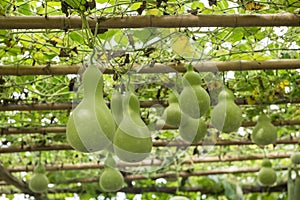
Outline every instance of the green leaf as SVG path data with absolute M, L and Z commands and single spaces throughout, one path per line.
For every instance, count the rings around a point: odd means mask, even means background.
M 70 38 L 76 42 L 78 42 L 78 43 L 83 45 L 84 44 L 84 40 L 83 36 L 81 32 L 79 34 L 79 31 L 74 31 L 69 34 Z

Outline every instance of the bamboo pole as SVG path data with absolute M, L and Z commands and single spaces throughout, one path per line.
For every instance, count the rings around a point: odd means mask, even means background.
M 218 140 L 214 142 L 210 141 L 201 141 L 197 143 L 189 143 L 182 141 L 153 141 L 153 147 L 184 147 L 186 148 L 190 146 L 227 146 L 232 145 L 230 146 L 238 145 L 236 146 L 247 145 L 254 145 L 253 141 L 247 140 Z M 44 151 L 48 151 L 69 150 L 73 150 L 73 148 L 68 144 L 51 144 L 53 145 L 39 146 L 24 146 L 20 147 L 16 146 L 12 146 L 3 148 L 0 148 L 0 153 L 16 153 L 25 152 Z M 280 140 L 276 141 L 275 145 L 282 144 L 292 144 L 292 145 L 300 143 L 299 139 L 295 138 L 297 139 L 290 139 Z
M 105 18 L 101 17 L 98 18 L 94 17 L 90 17 L 87 19 L 90 27 L 95 28 L 97 22 L 99 23 L 98 28 L 103 29 L 138 28 L 154 27 L 165 28 L 194 27 L 249 27 L 258 26 L 262 27 L 273 26 L 300 26 L 300 16 L 295 14 L 220 14 L 216 15 L 212 14 L 210 15 L 197 15 L 161 16 L 148 15 L 142 16 L 129 16 Z M 78 16 L 73 16 L 69 17 L 61 16 L 50 16 L 46 17 L 42 16 L 0 16 L 0 29 L 61 29 L 65 30 L 70 29 L 78 29 L 82 28 L 82 19 Z
M 265 70 L 293 69 L 300 69 L 300 59 L 279 59 L 277 60 L 255 61 L 239 60 L 241 61 L 201 61 L 192 63 L 196 71 L 202 72 L 213 71 L 213 72 L 218 71 L 222 72 L 223 71 Z M 57 75 L 78 74 L 80 69 L 81 65 L 59 65 L 47 66 L 39 65 L 35 66 L 21 65 L 0 65 L 0 75 L 15 75 L 19 76 L 24 75 Z M 138 71 L 135 69 L 140 69 L 140 64 L 135 64 L 130 73 L 170 73 L 175 72 L 182 73 L 186 71 L 185 63 L 157 63 L 152 66 L 146 66 Z M 106 74 L 112 74 L 115 72 L 111 69 L 107 69 L 103 72 Z
M 0 135 L 19 134 L 30 134 L 37 133 L 41 134 L 52 133 L 65 133 L 66 131 L 66 127 L 53 127 L 49 126 L 51 127 L 47 127 L 27 128 L 18 128 L 10 127 L 0 128 Z M 300 125 L 300 120 L 286 120 L 284 121 L 274 121 L 271 123 L 275 126 L 289 126 Z M 241 127 L 252 127 L 256 125 L 256 122 L 246 121 L 248 122 L 242 122 Z M 176 129 L 176 128 L 168 126 L 165 126 L 161 129 L 163 130 L 167 130 Z M 207 125 L 210 126 L 210 124 Z
M 194 177 L 213 175 L 233 174 L 250 173 L 255 173 L 259 171 L 261 167 L 256 167 L 252 168 L 248 168 L 230 169 L 219 169 L 205 170 L 190 172 L 178 172 L 178 174 L 170 172 L 162 173 L 156 173 L 155 175 L 147 176 L 140 174 L 133 174 L 135 175 L 128 174 L 124 177 L 125 181 L 145 180 L 148 179 L 154 180 L 162 178 L 170 180 L 171 179 L 176 179 L 177 181 L 177 175 L 183 178 Z M 98 176 L 95 177 L 76 178 L 67 180 L 63 180 L 56 182 L 54 183 L 56 184 L 61 184 L 82 183 L 91 183 L 100 181 Z M 288 170 L 288 167 L 274 167 L 273 169 L 277 171 L 284 171 Z
M 0 111 L 16 111 L 14 110 L 23 111 L 46 110 L 71 110 L 75 108 L 78 104 L 76 103 L 68 102 L 58 103 L 60 102 L 56 103 L 31 103 L 9 104 L 0 104 Z M 283 99 L 277 100 L 273 102 L 255 102 L 254 105 L 258 105 L 283 104 L 299 104 L 300 102 L 300 98 L 296 98 L 294 99 Z M 160 105 L 164 107 L 168 107 L 168 102 L 165 100 L 158 101 L 156 100 L 151 100 L 147 101 L 140 101 L 140 107 L 143 108 L 151 108 L 151 107 L 159 104 Z M 248 104 L 247 100 L 243 98 L 238 98 L 240 99 L 235 99 L 235 103 L 238 105 L 248 105 Z M 106 105 L 110 106 L 108 101 Z
M 183 164 L 188 165 L 217 162 L 231 162 L 240 161 L 257 160 L 261 160 L 265 158 L 265 155 L 261 154 L 255 154 L 257 155 L 243 156 L 227 156 L 221 157 L 215 156 L 196 158 L 189 160 L 183 161 Z M 65 164 L 60 164 L 46 165 L 45 168 L 47 171 L 74 170 L 97 169 L 102 169 L 105 165 L 102 163 L 87 163 L 73 164 L 63 163 Z M 152 160 L 146 160 L 136 163 L 126 163 L 122 162 L 116 163 L 120 169 L 128 167 L 154 166 L 159 166 L 164 163 L 160 160 L 150 161 Z M 34 166 L 30 165 L 31 166 L 19 166 L 7 167 L 7 169 L 10 173 L 21 172 L 29 172 L 34 170 Z M 277 154 L 273 153 L 267 155 L 267 158 L 272 159 L 277 159 L 290 158 L 291 153 L 285 153 Z M 203 172 L 202 176 L 210 172 Z M 202 174 L 199 172 L 199 176 Z M 221 173 L 223 172 L 218 172 Z

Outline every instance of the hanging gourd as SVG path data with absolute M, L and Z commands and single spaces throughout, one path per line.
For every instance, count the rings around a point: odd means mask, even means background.
M 273 185 L 276 181 L 277 180 L 277 176 L 275 171 L 272 167 L 272 166 L 271 162 L 267 159 L 264 159 L 262 163 L 260 171 L 258 173 L 258 179 L 261 184 L 265 186 L 269 186 Z
M 36 193 L 43 193 L 47 191 L 48 189 L 48 187 L 49 181 L 46 175 L 45 176 L 46 171 L 43 165 L 39 162 L 35 168 L 34 167 L 33 175 L 29 181 L 29 189 Z
M 208 110 L 210 106 L 210 97 L 206 90 L 201 87 L 201 77 L 199 73 L 194 72 L 192 65 L 188 65 L 187 70 L 188 71 L 184 74 L 182 82 L 183 82 L 183 89 L 180 94 L 179 97 L 179 104 L 182 111 L 182 112 L 191 117 L 197 119 L 204 115 Z
M 120 112 L 120 116 L 123 116 L 122 120 L 119 125 L 115 133 L 113 142 L 114 146 L 114 151 L 119 158 L 120 159 L 127 162 L 136 162 L 141 161 L 148 157 L 151 152 L 152 146 L 152 141 L 151 134 L 148 128 L 141 118 L 140 113 L 140 104 L 138 99 L 133 93 L 129 92 L 122 96 L 122 106 L 123 110 Z
M 268 116 L 264 114 L 261 114 L 258 119 L 258 121 L 254 128 L 252 133 L 251 138 L 254 143 L 258 145 L 266 145 L 275 143 L 277 138 L 277 129 L 271 122 L 270 118 L 266 117 Z
M 207 126 L 203 119 L 196 119 L 186 116 L 184 116 L 185 120 L 184 119 L 185 123 L 182 123 L 179 128 L 179 133 L 183 140 L 184 140 L 190 143 L 196 143 L 200 141 L 200 140 L 204 138 L 207 132 Z
M 300 152 L 296 152 L 291 155 L 291 159 L 292 163 L 296 165 L 300 164 Z
M 102 191 L 107 192 L 115 192 L 119 190 L 123 187 L 124 183 L 124 178 L 120 171 L 116 169 L 116 164 L 114 160 L 111 155 L 110 153 L 105 160 L 104 169 L 101 173 L 99 177 L 99 186 Z
M 233 93 L 229 89 L 225 88 L 219 93 L 218 98 L 218 102 L 216 106 L 213 109 L 211 113 L 211 122 L 214 127 L 220 131 L 225 133 L 229 133 L 237 130 L 241 125 L 242 117 L 242 113 L 240 108 L 236 105 L 234 101 L 234 97 Z
M 103 98 L 103 76 L 97 67 L 93 66 L 89 66 L 85 71 L 83 75 L 83 82 L 84 96 L 82 100 L 79 104 L 73 111 L 68 120 L 66 133 L 68 142 L 72 147 L 78 151 L 85 152 L 94 152 L 102 150 L 109 146 L 112 142 L 115 129 L 115 123 L 110 110 L 108 108 Z
M 168 97 L 168 106 L 164 111 L 163 116 L 162 116 L 164 120 L 166 125 L 172 126 L 178 128 L 179 126 L 182 122 L 182 112 L 179 106 L 178 100 L 176 96 L 173 92 L 171 92 Z

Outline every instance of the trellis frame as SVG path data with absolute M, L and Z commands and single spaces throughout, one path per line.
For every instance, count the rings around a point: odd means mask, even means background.
M 116 28 L 133 28 L 156 27 L 168 28 L 173 27 L 236 27 L 265 26 L 300 26 L 300 15 L 283 14 L 283 15 L 273 14 L 275 15 L 201 15 L 195 16 L 191 15 L 185 16 L 142 16 L 118 17 L 106 19 L 102 18 L 89 18 L 88 21 L 91 28 L 95 28 L 96 23 L 99 23 L 99 29 Z M 82 28 L 81 17 L 58 17 L 54 16 L 42 17 L 6 17 L 0 16 L 0 29 L 74 29 Z M 61 66 L 1 66 L 0 74 L 3 75 L 44 75 L 48 74 L 57 75 L 61 74 L 63 75 L 72 73 L 74 74 L 78 73 L 79 65 L 65 67 Z M 291 60 L 287 62 L 295 62 L 291 65 L 280 65 L 280 61 L 275 62 L 271 65 L 264 65 L 260 63 L 267 63 L 264 61 L 254 61 L 247 66 L 241 66 L 246 64 L 238 62 L 232 67 L 228 68 L 224 67 L 223 71 L 229 70 L 282 69 L 299 69 L 299 61 Z M 40 198 L 40 195 L 34 193 L 27 188 L 27 186 L 16 180 L 7 172 L 5 168 L 0 168 L 0 174 L 5 180 L 19 188 L 24 192 Z M 162 188 L 158 189 L 154 188 L 149 188 L 148 191 L 158 191 L 170 193 L 174 193 L 178 188 Z M 121 191 L 127 192 L 138 193 L 146 190 L 140 189 L 135 189 L 126 188 Z M 265 191 L 265 188 L 256 188 L 254 189 L 248 188 L 248 191 Z M 187 188 L 186 191 L 200 191 L 204 188 Z M 183 72 L 185 71 L 183 66 L 179 65 L 178 71 Z M 280 186 L 280 192 L 287 186 L 285 184 Z M 271 191 L 279 191 L 277 187 L 276 189 L 271 188 Z M 156 71 L 146 71 L 143 73 L 152 73 Z M 222 71 L 222 67 L 217 67 L 219 71 Z M 114 72 L 109 70 L 105 73 L 112 73 Z M 161 69 L 167 65 L 163 65 L 162 64 Z M 219 64 L 214 63 L 216 67 Z M 174 68 L 178 67 L 173 64 Z

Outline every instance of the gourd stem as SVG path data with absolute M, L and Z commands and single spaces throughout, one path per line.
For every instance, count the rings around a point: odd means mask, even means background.
M 193 67 L 192 64 L 188 64 L 187 67 L 187 71 L 193 71 Z

